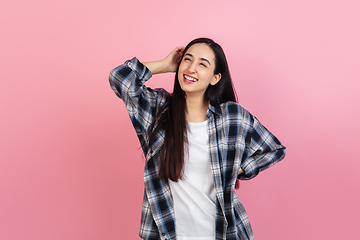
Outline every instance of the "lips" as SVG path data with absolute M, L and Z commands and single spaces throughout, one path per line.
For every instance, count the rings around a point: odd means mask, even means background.
M 184 81 L 187 83 L 194 83 L 198 81 L 198 79 L 190 76 L 189 75 L 185 75 L 184 73 Z

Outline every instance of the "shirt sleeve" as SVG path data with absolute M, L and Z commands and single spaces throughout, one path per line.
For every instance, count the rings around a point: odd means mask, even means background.
M 270 132 L 260 123 L 256 117 L 251 116 L 252 124 L 248 133 L 246 137 L 246 153 L 242 159 L 241 168 L 245 171 L 237 177 L 244 180 L 250 179 L 258 175 L 259 172 L 264 170 L 270 167 L 276 163 L 280 161 L 285 157 L 286 149 L 274 135 Z
M 154 89 L 148 88 L 143 84 L 152 77 L 151 71 L 136 58 L 126 61 L 124 64 L 117 67 L 110 72 L 109 79 L 111 87 L 117 96 L 123 100 L 133 125 L 142 144 L 147 141 L 146 137 L 147 129 L 151 125 L 158 110 L 165 103 L 167 92 L 163 89 Z

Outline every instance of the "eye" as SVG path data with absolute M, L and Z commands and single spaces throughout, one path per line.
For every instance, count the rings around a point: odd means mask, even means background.
M 190 61 L 191 59 L 187 57 L 186 58 L 185 56 L 184 61 Z
M 201 66 L 206 67 L 207 67 L 204 63 L 200 63 Z

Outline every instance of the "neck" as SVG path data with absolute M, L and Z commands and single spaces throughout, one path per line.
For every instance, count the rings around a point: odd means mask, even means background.
M 202 122 L 207 120 L 206 113 L 208 108 L 209 102 L 203 98 L 205 97 L 203 96 L 196 96 L 198 97 L 186 95 L 186 119 L 191 122 Z

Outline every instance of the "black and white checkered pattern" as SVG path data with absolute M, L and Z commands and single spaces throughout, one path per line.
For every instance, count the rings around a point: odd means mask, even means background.
M 244 170 L 244 174 L 240 175 L 240 179 L 250 179 L 254 177 L 261 171 L 284 159 L 286 149 L 258 120 L 239 104 L 232 102 L 228 102 L 217 106 L 209 105 L 207 113 L 208 120 L 209 142 L 211 165 L 216 193 L 216 240 L 237 239 L 246 240 L 254 239 L 253 234 L 248 217 L 234 190 L 235 183 L 240 167 Z M 142 146 L 148 141 L 147 129 L 153 121 L 160 108 L 164 104 L 169 93 L 162 89 L 149 89 L 143 84 L 153 75 L 138 59 L 133 58 L 110 72 L 110 84 L 116 95 L 124 101 L 133 125 Z M 159 166 L 159 150 L 164 142 L 164 132 L 160 132 L 150 151 L 144 152 L 146 159 L 144 174 L 145 188 L 140 231 L 140 237 L 144 239 L 176 239 L 175 220 L 172 195 L 167 181 L 160 180 L 158 176 Z

